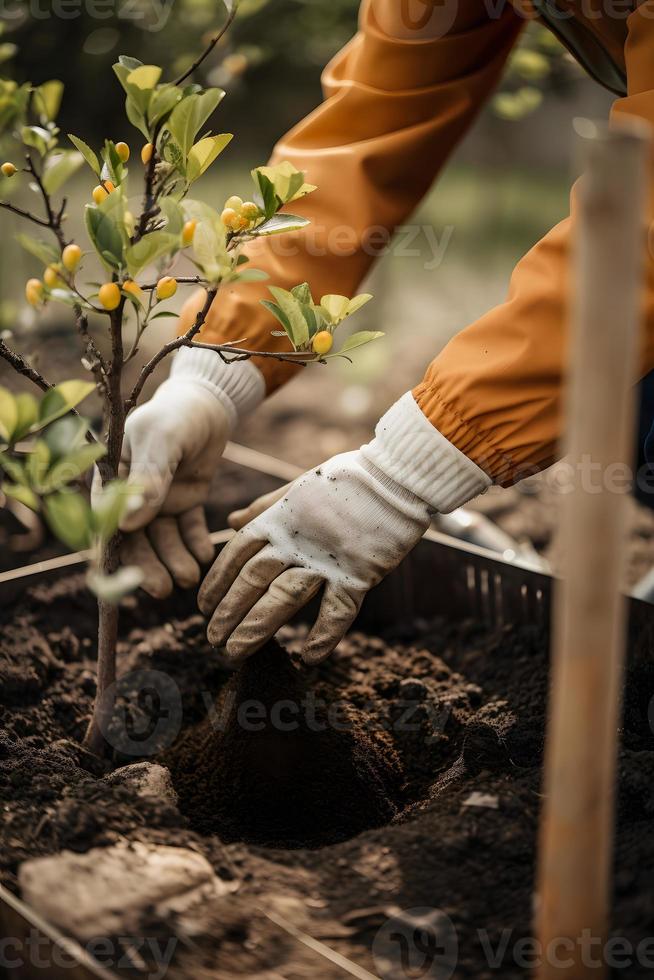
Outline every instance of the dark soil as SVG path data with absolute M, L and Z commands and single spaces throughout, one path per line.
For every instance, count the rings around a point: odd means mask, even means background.
M 391 739 L 386 732 L 368 733 L 364 715 L 349 705 L 341 718 L 342 731 L 330 726 L 326 701 L 316 706 L 310 719 L 302 708 L 308 705 L 309 691 L 305 671 L 293 665 L 286 651 L 272 642 L 243 665 L 225 685 L 212 714 L 184 737 L 164 759 L 171 769 L 183 812 L 187 814 L 192 828 L 205 834 L 217 833 L 225 841 L 243 840 L 270 846 L 318 846 L 349 838 L 370 827 L 382 826 L 397 815 L 400 792 L 400 763 Z
M 222 877 L 237 882 L 239 890 L 205 935 L 179 945 L 168 977 L 176 978 L 340 975 L 274 928 L 259 911 L 276 896 L 297 904 L 291 917 L 307 931 L 379 975 L 371 950 L 392 909 L 439 908 L 452 919 L 460 943 L 456 978 L 527 977 L 530 971 L 516 959 L 514 943 L 530 934 L 547 682 L 547 637 L 537 628 L 511 627 L 490 634 L 471 623 L 406 622 L 384 637 L 352 633 L 330 660 L 316 669 L 301 666 L 294 655 L 298 633 L 288 628 L 281 636 L 292 657 L 275 647 L 262 653 L 235 675 L 225 668 L 218 652 L 208 647 L 193 595 L 176 594 L 163 606 L 131 598 L 124 607 L 120 668 L 133 679 L 121 690 L 121 703 L 138 731 L 152 704 L 133 694 L 144 671 L 163 676 L 179 694 L 179 706 L 168 712 L 155 750 L 172 764 L 182 798 L 181 810 L 104 781 L 101 767 L 75 745 L 84 730 L 93 694 L 93 606 L 79 577 L 35 589 L 0 615 L 0 795 L 3 807 L 0 846 L 0 880 L 15 890 L 17 865 L 26 857 L 112 844 L 123 837 L 195 848 L 205 854 Z M 654 739 L 647 714 L 654 687 L 654 666 L 649 651 L 632 651 L 625 694 L 625 717 L 619 761 L 618 827 L 613 931 L 633 944 L 651 935 L 654 924 L 654 835 Z M 237 709 L 256 701 L 265 727 L 248 731 Z M 622 975 L 637 978 L 652 975 L 648 968 L 631 965 Z M 298 722 L 290 731 L 280 730 L 279 719 Z M 117 762 L 133 760 L 121 743 Z M 470 805 L 471 793 L 484 794 L 481 806 Z M 271 711 L 286 703 L 275 723 Z M 495 966 L 488 959 L 501 946 Z

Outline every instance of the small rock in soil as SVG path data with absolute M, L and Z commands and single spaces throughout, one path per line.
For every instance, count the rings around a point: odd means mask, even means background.
M 462 806 L 467 807 L 473 807 L 493 809 L 498 809 L 499 805 L 499 801 L 497 795 L 483 793 L 478 791 L 474 791 L 463 801 Z
M 178 801 L 178 797 L 174 787 L 169 769 L 159 764 L 143 761 L 122 767 L 109 774 L 105 779 L 112 785 L 122 785 L 133 789 L 141 796 L 155 797 L 176 807 Z
M 226 893 L 229 889 L 214 873 L 210 864 L 202 855 L 188 849 L 141 843 L 124 844 L 106 848 L 95 848 L 82 855 L 67 850 L 51 856 L 26 861 L 19 868 L 18 880 L 23 899 L 48 921 L 80 940 L 121 934 L 134 935 L 142 914 L 155 908 L 158 916 L 171 911 L 179 912 L 194 904 Z

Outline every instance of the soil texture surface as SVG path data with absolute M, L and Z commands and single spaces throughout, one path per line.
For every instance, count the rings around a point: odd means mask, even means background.
M 527 977 L 531 961 L 518 941 L 530 936 L 548 675 L 548 636 L 536 627 L 508 627 L 490 633 L 471 622 L 417 621 L 401 623 L 381 637 L 354 631 L 324 665 L 307 669 L 296 656 L 302 627 L 285 628 L 274 643 L 234 672 L 207 642 L 193 593 L 177 593 L 162 606 L 140 595 L 124 602 L 120 652 L 119 715 L 113 732 L 114 760 L 105 766 L 79 749 L 94 694 L 94 609 L 80 575 L 33 588 L 0 614 L 0 713 L 1 881 L 15 891 L 17 866 L 27 858 L 67 849 L 80 852 L 126 839 L 189 847 L 202 853 L 235 891 L 195 929 L 182 922 L 164 924 L 180 938 L 167 975 L 173 978 L 342 976 L 342 971 L 301 944 L 267 916 L 285 908 L 285 919 L 380 977 L 402 977 L 402 949 L 394 926 L 398 967 L 388 966 L 389 922 L 412 937 L 417 917 L 428 915 L 443 934 L 441 946 L 456 956 L 456 978 Z M 627 671 L 620 752 L 613 934 L 636 946 L 653 932 L 654 737 L 649 720 L 654 668 L 649 649 L 632 649 Z M 171 769 L 180 800 L 179 807 L 105 780 L 106 771 L 142 758 L 166 763 Z M 651 967 L 632 962 L 619 976 L 651 977 Z M 152 935 L 164 925 L 151 922 Z

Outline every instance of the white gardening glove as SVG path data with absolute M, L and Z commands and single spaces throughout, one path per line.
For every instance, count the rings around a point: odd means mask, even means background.
M 449 512 L 491 484 L 484 472 L 439 434 L 407 393 L 380 421 L 373 441 L 359 450 L 336 456 L 279 492 L 232 516 L 230 522 L 237 526 L 256 514 L 223 550 L 209 572 L 199 592 L 199 609 L 210 618 L 208 640 L 215 646 L 226 644 L 227 654 L 238 662 L 258 649 L 324 587 L 320 611 L 303 647 L 303 660 L 314 665 L 329 655 L 351 625 L 367 592 L 392 570 L 420 540 L 434 511 Z
M 120 525 L 124 534 L 121 546 L 121 563 L 139 565 L 144 572 L 142 588 L 155 598 L 163 598 L 172 592 L 173 583 L 186 589 L 200 581 L 200 566 L 211 561 L 214 552 L 205 520 L 204 508 L 209 486 L 230 434 L 238 418 L 256 406 L 264 398 L 265 388 L 262 374 L 248 362 L 224 363 L 215 352 L 204 349 L 183 349 L 176 356 L 169 379 L 160 386 L 150 401 L 135 409 L 127 419 L 119 474 L 138 489 L 143 502 L 138 509 L 127 514 Z

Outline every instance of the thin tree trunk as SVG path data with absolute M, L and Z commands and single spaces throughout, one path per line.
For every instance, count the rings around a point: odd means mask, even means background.
M 119 606 L 98 598 L 98 631 L 97 688 L 92 717 L 84 739 L 84 746 L 98 755 L 108 754 L 109 747 L 105 737 L 115 706 L 116 653 L 119 619 Z M 125 413 L 121 383 L 123 363 L 122 323 L 124 301 L 111 316 L 112 357 L 106 388 L 105 419 L 107 453 L 99 465 L 103 485 L 117 477 L 123 442 L 125 422 Z M 112 575 L 118 570 L 120 555 L 120 532 L 116 532 L 104 545 L 100 563 L 103 574 Z

